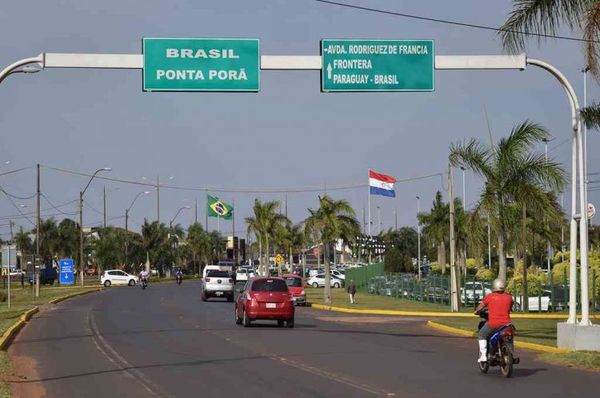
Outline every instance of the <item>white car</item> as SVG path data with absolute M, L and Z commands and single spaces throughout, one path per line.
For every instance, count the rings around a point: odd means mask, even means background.
M 460 298 L 462 304 L 468 303 L 472 303 L 476 301 L 480 301 L 486 296 L 492 292 L 488 284 L 483 284 L 480 282 L 466 282 L 464 286 L 460 290 Z
M 345 281 L 345 271 L 343 271 L 332 269 L 331 272 L 332 277 L 334 277 Z M 324 271 L 320 271 L 315 275 L 319 275 L 322 276 L 325 274 Z
M 107 270 L 101 275 L 100 279 L 101 285 L 104 285 L 105 287 L 109 287 L 114 284 L 115 285 L 125 285 L 134 286 L 139 283 L 139 279 L 137 276 L 129 274 L 123 271 L 119 270 Z
M 234 282 L 231 273 L 228 271 L 210 269 L 206 273 L 205 277 L 203 278 L 201 290 L 201 297 L 202 301 L 206 301 L 209 297 L 223 297 L 228 299 L 226 300 L 233 303 L 234 295 Z
M 321 287 L 325 287 L 325 276 L 323 275 L 316 275 L 311 277 L 307 280 L 307 284 L 315 288 Z M 344 281 L 332 275 L 330 279 L 330 286 L 334 288 L 339 288 L 343 287 L 344 283 Z
M 254 272 L 252 269 L 244 268 L 238 268 L 235 275 L 236 275 L 236 282 L 245 282 L 249 280 L 251 278 L 255 276 Z
M 548 312 L 552 304 L 550 298 L 552 292 L 546 289 L 540 297 L 536 296 L 528 296 L 528 310 L 533 311 L 540 312 L 540 304 L 541 306 L 541 311 Z M 520 310 L 521 308 L 522 296 L 517 296 L 515 299 L 514 310 Z

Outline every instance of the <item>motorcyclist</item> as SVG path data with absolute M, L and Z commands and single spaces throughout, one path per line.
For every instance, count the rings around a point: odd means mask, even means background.
M 148 281 L 148 272 L 144 269 L 142 269 L 139 275 L 139 279 L 141 283 L 147 283 Z
M 178 281 L 182 279 L 183 275 L 181 269 L 178 269 L 175 276 L 176 276 L 176 280 Z
M 511 295 L 505 293 L 506 286 L 504 281 L 500 279 L 494 279 L 492 286 L 492 293 L 486 296 L 475 310 L 475 314 L 479 315 L 480 311 L 487 307 L 488 311 L 488 319 L 479 332 L 479 347 L 480 355 L 477 362 L 487 362 L 487 340 L 495 329 L 512 323 L 510 317 L 510 312 L 513 305 L 513 300 Z

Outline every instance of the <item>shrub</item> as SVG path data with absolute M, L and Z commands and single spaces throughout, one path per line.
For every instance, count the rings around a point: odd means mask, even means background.
M 494 280 L 496 276 L 493 270 L 485 268 L 479 268 L 477 271 L 476 276 L 476 280 L 489 281 L 490 281 Z
M 0 291 L 0 302 L 5 302 L 7 301 L 7 297 L 8 297 L 6 292 L 4 291 Z

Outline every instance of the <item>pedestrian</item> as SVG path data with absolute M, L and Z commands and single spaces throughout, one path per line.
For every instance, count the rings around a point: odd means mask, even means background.
M 356 304 L 355 297 L 356 291 L 356 287 L 353 280 L 351 280 L 349 285 L 347 289 L 348 295 L 349 293 L 350 303 L 352 304 Z

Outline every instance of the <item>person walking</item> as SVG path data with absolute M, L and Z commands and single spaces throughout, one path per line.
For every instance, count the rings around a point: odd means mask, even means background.
M 355 285 L 353 280 L 351 280 L 349 285 L 347 289 L 348 295 L 349 293 L 350 303 L 352 304 L 356 304 L 355 298 L 356 290 L 356 285 Z

